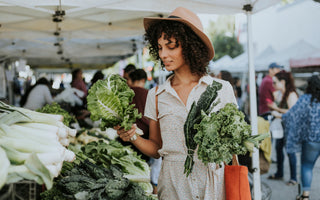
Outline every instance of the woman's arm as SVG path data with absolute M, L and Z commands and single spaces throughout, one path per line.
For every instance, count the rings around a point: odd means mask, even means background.
M 282 114 L 286 113 L 295 105 L 298 100 L 298 96 L 295 92 L 291 92 L 288 97 L 287 101 L 288 109 L 286 109 L 278 108 L 275 104 L 274 110 L 278 112 L 279 113 L 273 112 L 272 111 L 272 115 L 278 118 L 281 118 L 282 116 Z
M 46 102 L 44 103 L 49 104 L 53 103 L 54 100 L 53 99 L 49 88 L 47 86 L 44 91 L 44 97 Z
M 127 141 L 132 142 L 132 144 L 136 146 L 142 153 L 148 156 L 155 158 L 159 158 L 161 156 L 158 154 L 158 150 L 162 147 L 162 142 L 160 132 L 159 124 L 158 122 L 151 119 L 150 121 L 149 128 L 149 139 L 145 139 L 139 136 L 135 133 L 136 129 L 136 127 L 134 124 L 132 127 L 129 131 L 125 131 L 124 129 L 117 127 L 115 127 L 119 136 L 123 141 Z M 137 139 L 133 141 L 130 141 L 130 137 L 131 139 L 135 134 L 137 135 Z
M 293 107 L 298 100 L 298 96 L 295 92 L 291 92 L 288 97 L 287 102 L 288 107 L 289 109 Z

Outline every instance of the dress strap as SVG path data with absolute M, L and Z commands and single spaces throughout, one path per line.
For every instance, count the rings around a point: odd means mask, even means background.
M 155 98 L 156 112 L 157 118 L 156 116 L 157 120 L 158 121 L 159 112 L 158 109 L 158 95 L 156 94 L 158 89 L 158 86 L 156 86 L 155 91 Z

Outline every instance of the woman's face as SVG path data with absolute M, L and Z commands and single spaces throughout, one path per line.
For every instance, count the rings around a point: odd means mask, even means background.
M 164 34 L 162 34 L 161 38 L 159 38 L 158 42 L 159 52 L 159 56 L 162 61 L 164 64 L 167 71 L 176 71 L 183 68 L 188 67 L 183 57 L 181 44 L 177 45 L 176 44 L 176 39 L 172 38 L 168 39 L 164 39 Z
M 285 90 L 285 81 L 283 80 L 279 81 L 279 80 L 275 75 L 273 78 L 273 85 L 276 90 L 286 91 Z
M 82 70 L 79 70 L 77 74 L 77 79 L 82 79 L 83 78 L 82 75 L 83 75 Z

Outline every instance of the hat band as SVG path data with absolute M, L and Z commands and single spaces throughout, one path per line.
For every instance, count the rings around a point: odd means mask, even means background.
M 180 18 L 180 17 L 172 15 L 171 15 L 167 18 Z

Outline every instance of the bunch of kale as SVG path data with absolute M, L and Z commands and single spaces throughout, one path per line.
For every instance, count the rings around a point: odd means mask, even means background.
M 61 174 L 61 178 L 55 183 L 53 188 L 41 194 L 42 199 L 47 200 L 45 199 L 52 200 L 58 199 L 60 200 L 69 199 L 69 200 L 76 199 L 109 200 L 147 200 L 152 198 L 146 196 L 144 191 L 141 187 L 134 183 L 130 182 L 127 178 L 123 177 L 123 173 L 122 173 L 120 168 L 115 165 L 111 165 L 108 169 L 94 164 L 87 160 L 81 163 L 76 165 L 70 170 L 65 170 L 65 174 Z

